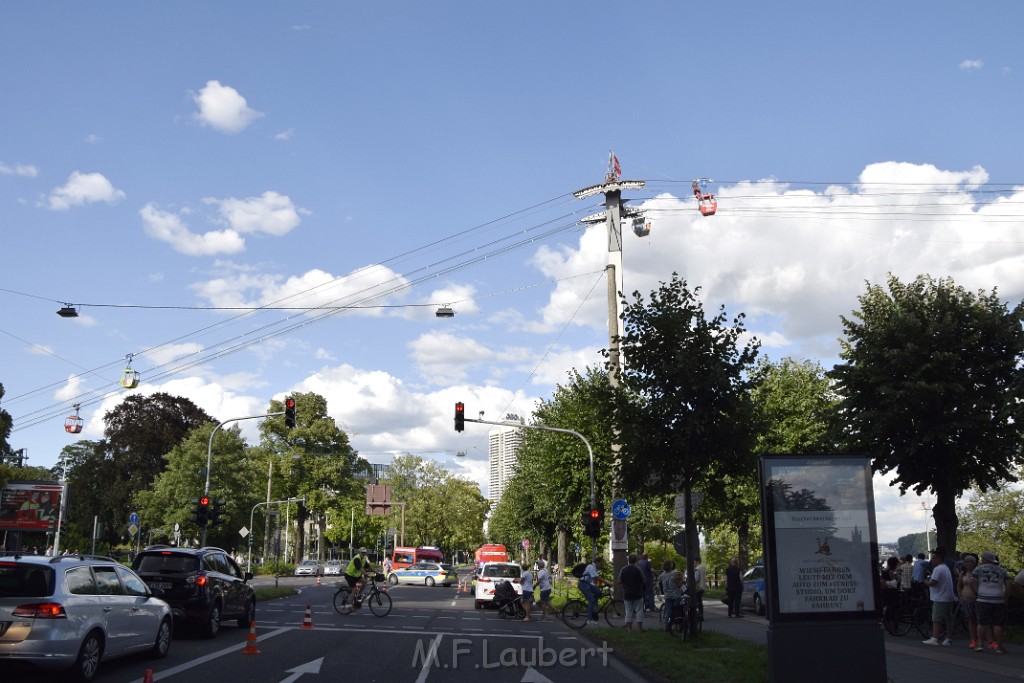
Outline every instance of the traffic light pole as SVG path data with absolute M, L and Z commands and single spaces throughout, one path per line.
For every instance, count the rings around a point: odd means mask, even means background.
M 219 423 L 213 430 L 209 439 L 204 490 L 204 495 L 209 497 L 211 478 L 212 452 L 213 439 L 219 429 L 228 423 L 252 419 L 259 419 L 273 416 L 284 415 L 284 411 L 280 411 L 260 415 L 232 418 Z M 206 546 L 207 527 L 204 525 L 201 529 L 201 546 Z
M 590 501 L 591 509 L 597 508 L 594 458 L 592 448 L 588 440 L 580 433 L 570 429 L 536 425 L 524 424 L 518 421 L 490 421 L 482 419 L 464 418 L 464 422 L 469 422 L 499 426 L 507 426 L 525 429 L 530 429 L 568 434 L 574 435 L 583 441 L 588 451 L 589 461 Z M 592 556 L 596 554 L 596 538 L 592 538 Z

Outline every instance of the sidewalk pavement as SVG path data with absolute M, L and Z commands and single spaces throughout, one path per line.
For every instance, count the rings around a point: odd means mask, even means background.
M 1024 646 L 1009 644 L 1007 654 L 997 654 L 991 651 L 977 652 L 968 649 L 966 638 L 956 639 L 951 647 L 935 647 L 924 645 L 918 632 L 914 629 L 904 637 L 898 637 L 885 633 L 886 666 L 888 678 L 893 683 L 916 683 L 927 680 L 945 683 L 998 683 L 1011 681 L 1024 682 Z M 705 604 L 705 629 L 712 630 L 763 644 L 767 642 L 767 619 L 745 611 L 745 618 L 727 618 L 725 605 L 709 599 Z M 851 659 L 850 665 L 854 665 L 855 659 Z

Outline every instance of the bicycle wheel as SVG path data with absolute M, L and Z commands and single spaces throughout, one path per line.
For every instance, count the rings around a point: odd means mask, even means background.
M 882 617 L 884 626 L 887 632 L 894 636 L 902 637 L 908 633 L 912 626 L 910 615 L 906 614 L 904 609 L 897 605 L 889 605 L 884 608 Z
M 384 617 L 388 615 L 392 608 L 392 599 L 388 593 L 378 591 L 370 595 L 367 601 L 371 612 L 378 617 Z
M 586 625 L 587 619 L 587 605 L 584 601 L 576 600 L 569 600 L 562 609 L 562 618 L 565 624 L 574 629 L 579 629 Z
M 603 611 L 604 617 L 609 626 L 616 628 L 620 628 L 625 626 L 625 615 L 624 602 L 621 600 L 613 600 L 605 604 Z
M 913 622 L 922 638 L 930 638 L 933 634 L 933 628 L 931 614 L 931 606 L 927 604 L 917 607 L 913 613 Z
M 703 611 L 702 607 L 698 606 L 696 613 L 696 632 L 701 633 L 702 631 L 704 619 Z
M 684 610 L 683 615 L 685 616 L 678 617 L 670 621 L 668 630 L 671 635 L 676 635 L 680 636 L 682 640 L 686 640 L 689 635 L 689 620 L 686 612 Z
M 521 620 L 526 617 L 526 613 L 522 603 L 519 599 L 514 602 L 515 614 L 515 618 Z
M 340 614 L 348 614 L 351 610 L 350 606 L 348 603 L 350 595 L 349 590 L 342 588 L 335 593 L 333 599 L 333 605 L 336 611 Z
M 968 635 L 969 633 L 969 621 L 964 609 L 958 605 L 954 616 L 953 629 L 953 635 L 958 637 Z

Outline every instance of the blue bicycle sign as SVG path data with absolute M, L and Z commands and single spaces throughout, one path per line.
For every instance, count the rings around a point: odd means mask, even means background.
M 613 502 L 611 510 L 613 518 L 617 520 L 625 520 L 631 515 L 631 509 L 629 505 L 625 500 L 620 499 Z

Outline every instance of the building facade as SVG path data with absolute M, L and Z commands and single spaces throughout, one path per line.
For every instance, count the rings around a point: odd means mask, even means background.
M 523 441 L 523 430 L 517 427 L 505 426 L 499 426 L 491 429 L 488 433 L 489 483 L 489 497 L 492 507 L 499 501 L 514 473 L 514 469 L 517 462 L 517 453 Z

